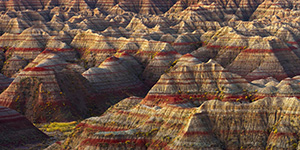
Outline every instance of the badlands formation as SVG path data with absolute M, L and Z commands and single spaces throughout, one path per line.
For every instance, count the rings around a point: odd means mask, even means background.
M 46 139 L 47 139 L 47 135 L 40 131 L 25 117 L 16 111 L 5 107 L 0 106 L 0 149 L 6 150 L 7 149 L 11 149 L 17 146 L 20 146 L 25 143 L 40 142 L 41 142 Z
M 10 149 L 27 143 L 40 142 L 48 137 L 34 127 L 32 123 L 60 122 L 82 120 L 66 140 L 57 142 L 46 149 L 67 149 L 192 149 L 300 149 L 300 118 L 300 1 L 296 0 L 86 0 L 0 0 L 0 91 L 0 136 L 0 149 Z

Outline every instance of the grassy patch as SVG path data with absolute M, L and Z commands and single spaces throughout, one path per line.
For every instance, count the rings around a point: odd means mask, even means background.
M 22 150 L 26 149 L 31 150 L 40 150 L 44 149 L 50 145 L 56 142 L 62 141 L 66 139 L 74 130 L 76 126 L 80 121 L 79 119 L 79 121 L 65 122 L 55 122 L 43 124 L 33 124 L 42 131 L 49 136 L 49 139 L 41 143 L 27 144 L 22 146 L 18 148 L 15 149 L 17 150 Z
M 40 130 L 48 132 L 53 132 L 57 131 L 61 132 L 65 135 L 68 134 L 73 131 L 73 130 L 76 126 L 79 123 L 75 121 L 71 122 L 54 122 L 47 124 L 42 125 L 40 128 Z

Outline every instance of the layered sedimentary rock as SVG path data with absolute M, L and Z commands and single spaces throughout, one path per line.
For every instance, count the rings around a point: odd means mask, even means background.
M 125 100 L 109 110 L 103 116 L 90 118 L 80 123 L 71 138 L 70 136 L 62 146 L 66 149 L 86 149 L 84 148 L 95 149 L 103 148 L 110 149 L 125 148 L 146 149 L 155 149 L 159 148 L 174 149 L 238 149 L 242 148 L 249 149 L 263 149 L 267 148 L 280 149 L 297 148 L 299 140 L 297 134 L 299 131 L 297 118 L 299 111 L 296 106 L 300 105 L 298 98 L 265 98 L 250 104 L 234 104 L 215 100 L 204 102 L 201 106 L 192 108 L 175 106 L 157 107 L 159 106 L 151 107 L 131 102 L 132 106 L 124 102 L 130 102 Z
M 254 92 L 256 88 L 254 85 L 248 83 L 245 79 L 238 75 L 232 73 L 225 69 L 220 65 L 214 61 L 210 60 L 206 63 L 202 63 L 193 56 L 188 54 L 181 57 L 172 69 L 167 73 L 163 74 L 156 84 L 152 88 L 142 102 L 147 105 L 176 104 L 181 104 L 187 102 L 193 102 L 198 105 L 204 101 L 211 99 L 217 99 L 225 101 L 235 100 L 240 97 L 242 98 L 244 95 L 244 90 L 248 90 Z
M 82 74 L 91 84 L 98 92 L 102 99 L 110 99 L 114 101 L 119 100 L 128 96 L 134 95 L 138 96 L 142 96 L 146 94 L 148 88 L 138 77 L 141 73 L 141 66 L 135 58 L 127 53 L 123 53 L 118 57 L 111 56 L 113 57 L 108 58 L 97 67 L 93 67 L 89 69 Z
M 73 61 L 82 57 L 81 65 L 87 68 L 99 66 L 107 58 L 115 54 L 118 50 L 128 48 L 132 54 L 140 51 L 144 55 L 143 45 L 158 41 L 169 43 L 174 50 L 181 54 L 192 53 L 198 57 L 196 50 L 201 51 L 199 55 L 205 55 L 201 61 L 213 58 L 229 71 L 233 71 L 251 80 L 272 76 L 280 80 L 286 77 L 291 77 L 298 74 L 296 66 L 281 63 L 286 59 L 293 62 L 298 58 L 298 41 L 297 18 L 290 16 L 297 16 L 297 3 L 290 1 L 242 1 L 238 0 L 228 1 L 175 1 L 86 1 L 71 1 L 67 3 L 63 1 L 45 1 L 41 2 L 17 1 L 2 1 L 4 10 L 8 10 L 1 16 L 3 19 L 0 30 L 4 33 L 1 37 L 0 45 L 4 50 L 7 61 L 11 55 L 23 58 L 27 61 L 31 61 L 45 49 L 54 49 L 63 53 Z M 259 61 L 255 62 L 253 66 L 248 66 L 244 69 L 240 69 L 241 60 L 249 54 L 263 58 L 266 51 L 277 51 L 261 66 Z M 237 35 L 224 34 L 229 25 Z M 7 69 L 14 73 L 24 66 L 20 65 L 19 67 Z M 142 56 L 140 52 L 136 56 L 143 62 L 147 56 Z M 215 33 L 224 32 L 221 36 L 211 35 L 215 29 Z M 277 55 L 283 55 L 289 57 L 277 60 Z M 225 38 L 235 36 L 228 44 Z M 291 51 L 296 54 L 296 58 L 289 52 L 280 52 L 284 50 Z M 265 70 L 266 66 L 273 66 L 273 70 Z M 152 50 L 151 55 L 162 50 Z M 257 49 L 258 45 L 264 45 L 263 49 Z M 272 44 L 272 40 L 281 44 L 276 45 Z M 132 44 L 123 46 L 124 41 Z M 201 48 L 201 42 L 208 45 Z M 12 76 L 12 72 L 3 74 Z M 260 44 L 254 43 L 264 39 Z M 144 67 L 150 62 L 148 58 Z M 242 22 L 250 18 L 250 22 Z M 148 81 L 149 75 L 145 74 Z M 280 39 L 274 39 L 273 35 Z M 146 16 L 153 13 L 151 17 Z M 137 37 L 142 39 L 131 39 Z M 235 53 L 231 56 L 225 55 Z M 157 80 L 153 79 L 152 84 Z M 244 53 L 243 48 L 247 48 Z M 236 58 L 236 61 L 231 60 Z
M 42 122 L 54 120 L 59 121 L 63 121 L 72 120 L 76 118 L 82 118 L 87 115 L 88 110 L 87 105 L 93 97 L 93 91 L 89 84 L 80 74 L 80 68 L 66 62 L 60 57 L 53 52 L 46 51 L 41 54 L 23 70 L 19 73 L 10 85 L 0 96 L 1 105 L 15 109 L 25 115 L 30 120 L 36 122 Z
M 162 74 L 164 74 L 173 64 L 174 66 L 174 61 L 180 57 L 180 54 L 174 50 L 166 51 L 168 50 L 162 50 L 164 51 L 154 53 L 152 57 L 154 58 L 149 62 L 149 63 L 144 70 L 143 75 L 146 84 L 151 85 L 151 86 L 155 84 Z
M 261 88 L 257 88 L 257 95 L 259 95 L 259 97 L 271 96 L 274 97 L 295 97 L 299 98 L 299 76 L 296 76 L 292 78 L 286 78 L 280 81 L 280 82 L 275 79 L 271 77 L 265 79 L 255 80 L 251 82 L 253 84 Z
M 26 119 L 27 118 L 16 111 L 5 107 L 0 106 L 0 148 L 3 149 L 12 149 L 15 147 L 20 146 L 24 144 L 27 144 L 37 142 L 42 142 L 42 141 L 47 139 L 47 136 L 42 132 L 37 129 L 30 121 Z
M 254 149 L 273 148 L 284 149 L 296 147 L 298 130 L 294 118 L 298 112 L 297 107 L 299 95 L 299 79 L 300 33 L 299 2 L 289 0 L 129 0 L 54 0 L 33 1 L 25 0 L 0 1 L 0 65 L 2 76 L 0 86 L 4 89 L 9 86 L 0 96 L 0 104 L 17 110 L 33 121 L 37 122 L 82 119 L 92 115 L 103 113 L 107 108 L 124 98 L 130 97 L 110 108 L 103 116 L 87 119 L 80 124 L 72 137 L 63 143 L 66 149 L 128 148 L 153 149 L 202 149 L 236 149 L 241 148 Z M 15 78 L 12 83 L 8 77 Z
M 283 42 L 283 39 L 278 38 L 274 36 L 263 37 L 257 36 L 246 36 L 240 33 L 239 31 L 229 27 L 225 27 L 213 33 L 209 32 L 203 35 L 202 38 L 207 45 L 198 49 L 191 54 L 193 54 L 203 61 L 207 61 L 209 57 L 213 58 L 223 66 L 230 71 L 241 75 L 247 79 L 250 80 L 265 78 L 271 76 L 279 80 L 281 80 L 287 77 L 292 77 L 299 74 L 298 69 L 299 71 L 298 64 L 299 60 L 298 53 L 298 49 L 290 44 Z M 246 62 L 252 62 L 250 63 L 244 63 Z
M 205 63 L 201 62 L 194 56 L 190 54 L 186 54 L 180 58 L 168 72 L 162 75 L 158 82 L 154 85 L 145 98 L 132 97 L 124 100 L 112 107 L 100 117 L 94 117 L 87 119 L 79 124 L 73 134 L 61 145 L 56 145 L 56 148 L 71 149 L 119 149 L 117 148 L 126 149 L 130 148 L 139 149 L 156 149 L 160 148 L 171 149 L 237 149 L 241 148 L 250 149 L 277 149 L 298 148 L 298 139 L 297 133 L 299 129 L 297 125 L 297 118 L 299 111 L 297 107 L 300 103 L 298 98 L 299 77 L 287 78 L 279 82 L 275 79 L 271 77 L 265 79 L 255 80 L 250 83 L 244 78 L 225 69 L 215 61 L 211 60 Z M 232 102 L 220 102 L 223 100 Z
M 0 74 L 0 87 L 1 91 L 3 91 L 12 83 L 13 79 L 11 78 L 9 78 L 2 74 Z
M 291 9 L 297 9 L 296 7 L 298 2 L 294 1 L 263 1 L 263 3 L 261 3 L 253 14 L 252 13 L 251 19 L 258 18 L 262 18 L 265 16 L 275 15 L 281 18 L 287 17 L 292 15 L 296 15 L 300 13 L 296 12 L 295 14 Z
M 16 56 L 9 58 L 4 64 L 3 69 L 2 67 L 2 71 L 6 76 L 11 77 L 15 74 L 20 70 L 26 67 L 28 63 L 25 59 L 17 56 Z

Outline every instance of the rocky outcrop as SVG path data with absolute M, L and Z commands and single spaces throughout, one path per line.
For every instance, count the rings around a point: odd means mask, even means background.
M 1 0 L 0 5 L 0 67 L 1 71 L 0 90 L 4 90 L 0 95 L 0 105 L 15 109 L 26 116 L 30 121 L 37 122 L 77 120 L 105 113 L 99 117 L 94 117 L 83 121 L 69 138 L 61 145 L 61 149 L 131 149 L 162 149 L 236 149 L 240 148 L 255 149 L 273 148 L 286 149 L 296 147 L 298 130 L 293 120 L 298 112 L 297 108 L 299 95 L 300 32 L 299 2 L 290 0 L 130 0 L 41 0 Z
M 10 58 L 9 58 L 5 63 L 2 69 L 2 71 L 6 76 L 11 77 L 15 74 L 20 70 L 26 67 L 28 63 L 25 59 L 17 56 L 15 56 Z
M 57 147 L 65 149 L 100 149 L 104 148 L 109 149 L 126 149 L 130 148 L 139 149 L 155 149 L 159 148 L 172 149 L 237 149 L 241 148 L 250 149 L 278 149 L 297 148 L 299 139 L 297 135 L 299 130 L 296 119 L 299 111 L 296 109 L 300 102 L 298 98 L 299 77 L 287 78 L 279 82 L 275 79 L 271 77 L 265 79 L 255 80 L 250 83 L 244 78 L 225 69 L 215 61 L 211 60 L 205 63 L 201 62 L 194 56 L 190 54 L 186 54 L 179 59 L 168 72 L 162 75 L 158 82 L 154 85 L 145 98 L 132 97 L 124 100 L 113 106 L 101 116 L 89 118 L 83 121 L 78 125 L 76 130 L 63 144 Z
M 100 93 L 101 97 L 107 100 L 110 99 L 113 101 L 119 100 L 132 95 L 143 96 L 147 93 L 148 87 L 139 79 L 139 75 L 141 75 L 141 64 L 139 64 L 137 60 L 133 57 L 126 53 L 122 53 L 118 58 L 113 56 L 113 57 L 108 58 L 97 67 L 90 68 L 82 74 L 96 90 Z
M 299 100 L 296 98 L 265 98 L 250 104 L 235 104 L 213 100 L 205 102 L 201 106 L 192 108 L 180 106 L 150 107 L 132 102 L 133 107 L 128 104 L 129 100 L 125 100 L 109 110 L 103 116 L 90 118 L 80 123 L 77 127 L 76 132 L 63 143 L 64 149 L 83 149 L 87 148 L 92 149 L 106 148 L 111 149 L 123 148 L 148 149 L 164 148 L 171 149 L 205 149 L 209 148 L 216 149 L 237 149 L 241 148 L 250 149 L 254 148 L 258 149 L 273 148 L 277 149 L 298 148 L 298 136 L 297 115 L 299 111 L 293 107 L 299 105 Z M 124 109 L 119 110 L 120 107 Z
M 276 37 L 272 36 L 265 37 L 255 36 L 246 36 L 240 33 L 234 29 L 229 27 L 224 27 L 213 34 L 211 33 L 207 33 L 202 36 L 202 38 L 207 45 L 204 47 L 202 47 L 192 53 L 193 55 L 197 56 L 199 60 L 206 61 L 210 57 L 214 59 L 227 69 L 232 72 L 236 73 L 244 77 L 249 80 L 259 79 L 269 77 L 271 76 L 279 80 L 281 80 L 287 77 L 292 77 L 299 74 L 297 62 L 299 62 L 299 58 L 297 55 L 297 48 L 291 45 Z M 244 63 L 246 62 L 252 62 L 250 63 Z
M 35 127 L 32 123 L 23 116 L 16 111 L 5 107 L 0 106 L 0 148 L 3 149 L 12 149 L 16 147 L 20 146 L 24 144 L 28 144 L 38 142 L 42 142 L 42 141 L 47 139 L 47 135 L 46 135 Z
M 249 92 L 255 92 L 256 87 L 248 83 L 245 79 L 238 75 L 232 73 L 225 69 L 215 61 L 211 60 L 206 63 L 202 63 L 193 56 L 188 54 L 181 57 L 175 66 L 167 73 L 163 74 L 156 84 L 152 88 L 147 95 L 143 101 L 143 104 L 150 105 L 176 104 L 189 103 L 191 102 L 199 105 L 204 101 L 211 99 L 217 99 L 225 101 L 236 101 L 237 98 L 243 98 L 245 90 L 249 90 Z M 189 57 L 188 61 L 185 60 Z
M 3 91 L 12 83 L 13 79 L 11 78 L 9 78 L 2 74 L 0 74 L 0 90 Z
M 164 50 L 163 51 L 154 53 L 151 57 L 153 57 L 153 58 L 149 63 L 144 70 L 143 74 L 143 78 L 144 78 L 146 84 L 152 86 L 156 83 L 162 74 L 169 70 L 169 69 L 180 56 L 181 55 L 177 52 L 173 50 L 170 51 Z
M 298 42 L 297 18 L 289 16 L 297 16 L 297 3 L 290 1 L 242 1 L 238 0 L 226 1 L 217 1 L 213 0 L 207 1 L 132 1 L 71 1 L 67 3 L 63 1 L 51 1 L 35 2 L 10 0 L 1 2 L 4 10 L 9 9 L 1 17 L 3 18 L 0 29 L 4 34 L 0 38 L 0 45 L 5 52 L 6 60 L 11 56 L 18 56 L 29 62 L 45 49 L 51 49 L 61 52 L 73 62 L 80 58 L 79 64 L 87 69 L 91 67 L 97 67 L 107 58 L 112 56 L 120 50 L 125 50 L 136 57 L 143 63 L 143 67 L 147 68 L 148 63 L 153 63 L 149 58 L 162 49 L 155 48 L 151 45 L 162 44 L 160 47 L 168 43 L 168 49 L 172 49 L 181 54 L 192 53 L 202 61 L 208 61 L 211 57 L 228 70 L 252 80 L 272 76 L 279 80 L 299 74 L 297 67 L 289 63 L 283 63 L 285 59 L 296 64 L 299 55 Z M 252 64 L 241 69 L 242 60 L 249 55 L 256 57 L 269 57 L 263 63 L 261 59 Z M 5 67 L 8 72 L 4 75 L 12 76 L 20 69 L 24 68 L 24 64 L 15 68 Z M 149 79 L 147 72 L 144 77 L 153 85 L 157 79 Z M 267 51 L 273 51 L 273 56 L 265 56 Z M 147 47 L 151 48 L 152 53 L 148 52 Z M 288 58 L 277 58 L 282 55 Z M 153 76 L 160 76 L 160 72 Z M 234 39 L 225 39 L 234 36 Z M 248 57 L 249 61 L 255 58 Z M 153 13 L 151 17 L 146 16 Z M 246 22 L 241 20 L 252 20 Z M 255 41 L 260 41 L 259 45 Z M 202 46 L 202 42 L 207 46 Z M 130 43 L 130 45 L 122 43 Z
M 79 70 L 66 62 L 64 60 L 54 53 L 48 52 L 42 52 L 34 61 L 27 65 L 27 67 L 18 74 L 12 83 L 0 96 L 0 102 L 2 106 L 6 106 L 15 109 L 26 116 L 31 121 L 35 122 L 58 121 L 65 121 L 82 118 L 87 115 L 88 111 L 87 105 L 93 97 L 92 90 L 90 87 L 88 82 L 80 75 Z

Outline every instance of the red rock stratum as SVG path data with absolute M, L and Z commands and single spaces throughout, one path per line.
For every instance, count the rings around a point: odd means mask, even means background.
M 83 120 L 66 140 L 53 145 L 48 149 L 195 149 L 298 149 L 299 134 L 298 109 L 300 94 L 300 2 L 295 0 L 120 0 L 0 0 L 0 7 L 0 105 L 15 110 L 32 122 L 37 123 L 59 121 Z M 11 131 L 0 133 L 14 135 Z

